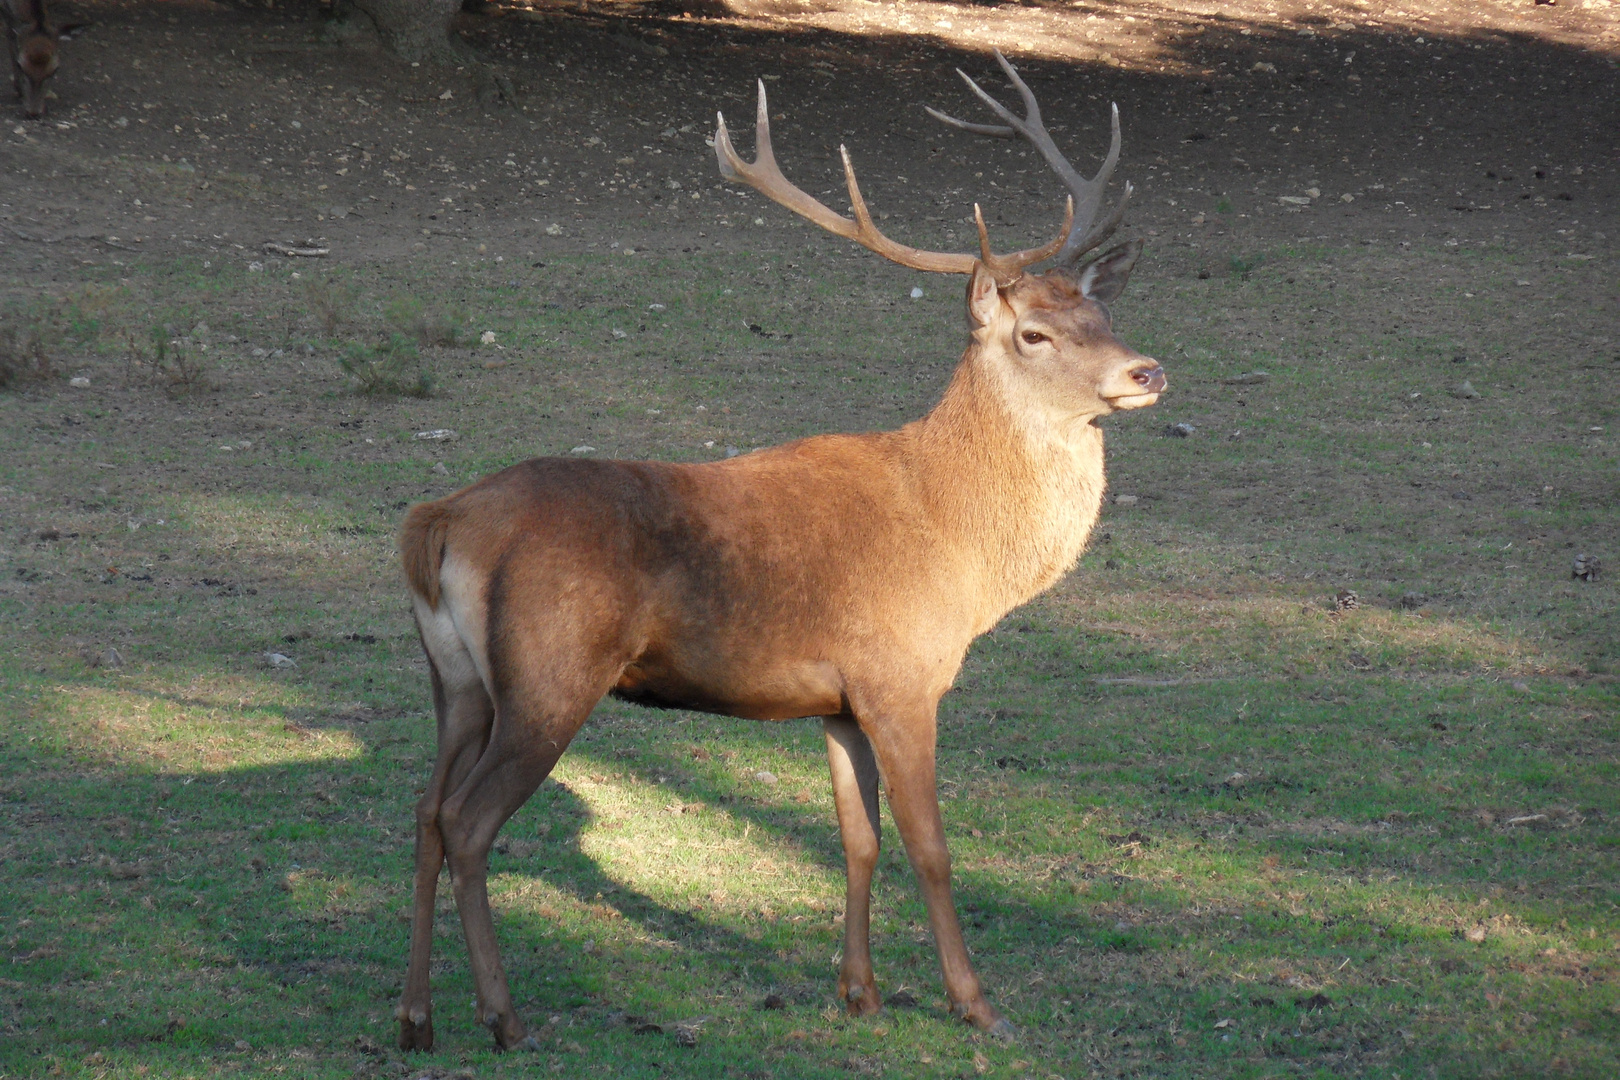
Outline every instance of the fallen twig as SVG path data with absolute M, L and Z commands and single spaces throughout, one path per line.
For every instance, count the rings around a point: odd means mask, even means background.
M 140 249 L 128 247 L 101 236 L 72 233 L 57 237 L 38 236 L 27 233 L 8 224 L 6 228 L 21 240 L 44 244 L 56 244 L 71 240 L 80 240 L 90 242 L 137 253 Z
M 309 240 L 300 245 L 286 244 L 275 241 L 266 241 L 263 246 L 264 250 L 268 253 L 281 255 L 285 257 L 324 257 L 329 254 L 329 248 L 314 245 Z

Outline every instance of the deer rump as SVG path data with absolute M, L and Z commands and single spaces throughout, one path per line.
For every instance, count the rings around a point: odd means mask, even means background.
M 412 508 L 400 544 L 422 625 L 442 628 L 423 637 L 441 668 L 462 652 L 482 674 L 498 707 L 501 688 L 517 684 L 516 670 L 591 660 L 599 690 L 636 703 L 772 720 L 848 713 L 843 672 L 850 661 L 879 655 L 939 672 L 948 686 L 961 660 L 959 643 L 976 632 L 962 623 L 963 568 L 922 528 L 922 502 L 884 458 L 857 438 L 824 435 L 722 462 L 699 464 L 538 459 L 511 467 L 441 501 Z M 902 563 L 894 560 L 893 541 L 908 533 L 917 546 Z

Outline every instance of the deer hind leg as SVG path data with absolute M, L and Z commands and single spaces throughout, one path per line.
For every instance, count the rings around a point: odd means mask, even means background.
M 825 717 L 824 725 L 835 803 L 846 860 L 846 901 L 844 946 L 838 986 L 839 994 L 851 1015 L 868 1015 L 881 1010 L 881 1001 L 876 988 L 869 943 L 871 885 L 880 847 L 880 824 L 878 800 L 879 773 L 870 741 L 850 717 Z
M 950 859 L 937 799 L 935 758 L 936 734 L 934 709 L 929 707 L 901 706 L 861 713 L 862 729 L 869 737 L 882 774 L 888 803 L 924 897 L 953 1015 L 1003 1039 L 1013 1036 L 1014 1028 L 984 996 L 969 958 L 953 902 L 950 881 Z
M 468 776 L 441 806 L 439 820 L 475 984 L 477 1020 L 491 1030 L 500 1049 L 536 1048 L 515 1011 L 499 953 L 487 890 L 487 857 L 500 827 L 523 805 L 552 769 L 597 702 L 616 681 L 624 662 L 620 658 L 611 663 L 597 662 L 593 672 L 538 672 L 536 664 L 504 673 L 497 671 L 494 681 L 505 688 L 496 703 L 496 716 L 489 743 Z
M 494 714 L 493 705 L 466 656 L 452 653 L 445 657 L 445 673 L 429 654 L 438 729 L 438 753 L 428 784 L 416 808 L 415 870 L 410 954 L 405 988 L 397 1014 L 400 1024 L 398 1043 L 402 1050 L 431 1051 L 434 1041 L 429 977 L 437 881 L 444 858 L 444 845 L 439 823 L 440 806 L 446 792 L 456 790 L 472 770 L 485 746 Z

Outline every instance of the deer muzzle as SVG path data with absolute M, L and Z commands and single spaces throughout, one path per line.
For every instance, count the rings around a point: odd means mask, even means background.
M 1145 394 L 1155 394 L 1163 392 L 1167 385 L 1167 378 L 1161 365 L 1154 363 L 1133 370 L 1130 374 L 1132 381 L 1141 388 L 1141 392 Z
M 1117 374 L 1112 385 L 1112 393 L 1105 392 L 1103 396 L 1112 411 L 1131 410 L 1155 405 L 1169 382 L 1164 371 L 1157 361 L 1141 357 L 1141 362 Z

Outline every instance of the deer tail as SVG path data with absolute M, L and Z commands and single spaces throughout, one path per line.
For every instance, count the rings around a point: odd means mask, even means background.
M 399 545 L 405 577 L 414 593 L 428 603 L 430 609 L 436 610 L 441 596 L 440 575 L 449 528 L 453 520 L 452 512 L 441 501 L 416 504 L 408 511 L 401 529 Z

